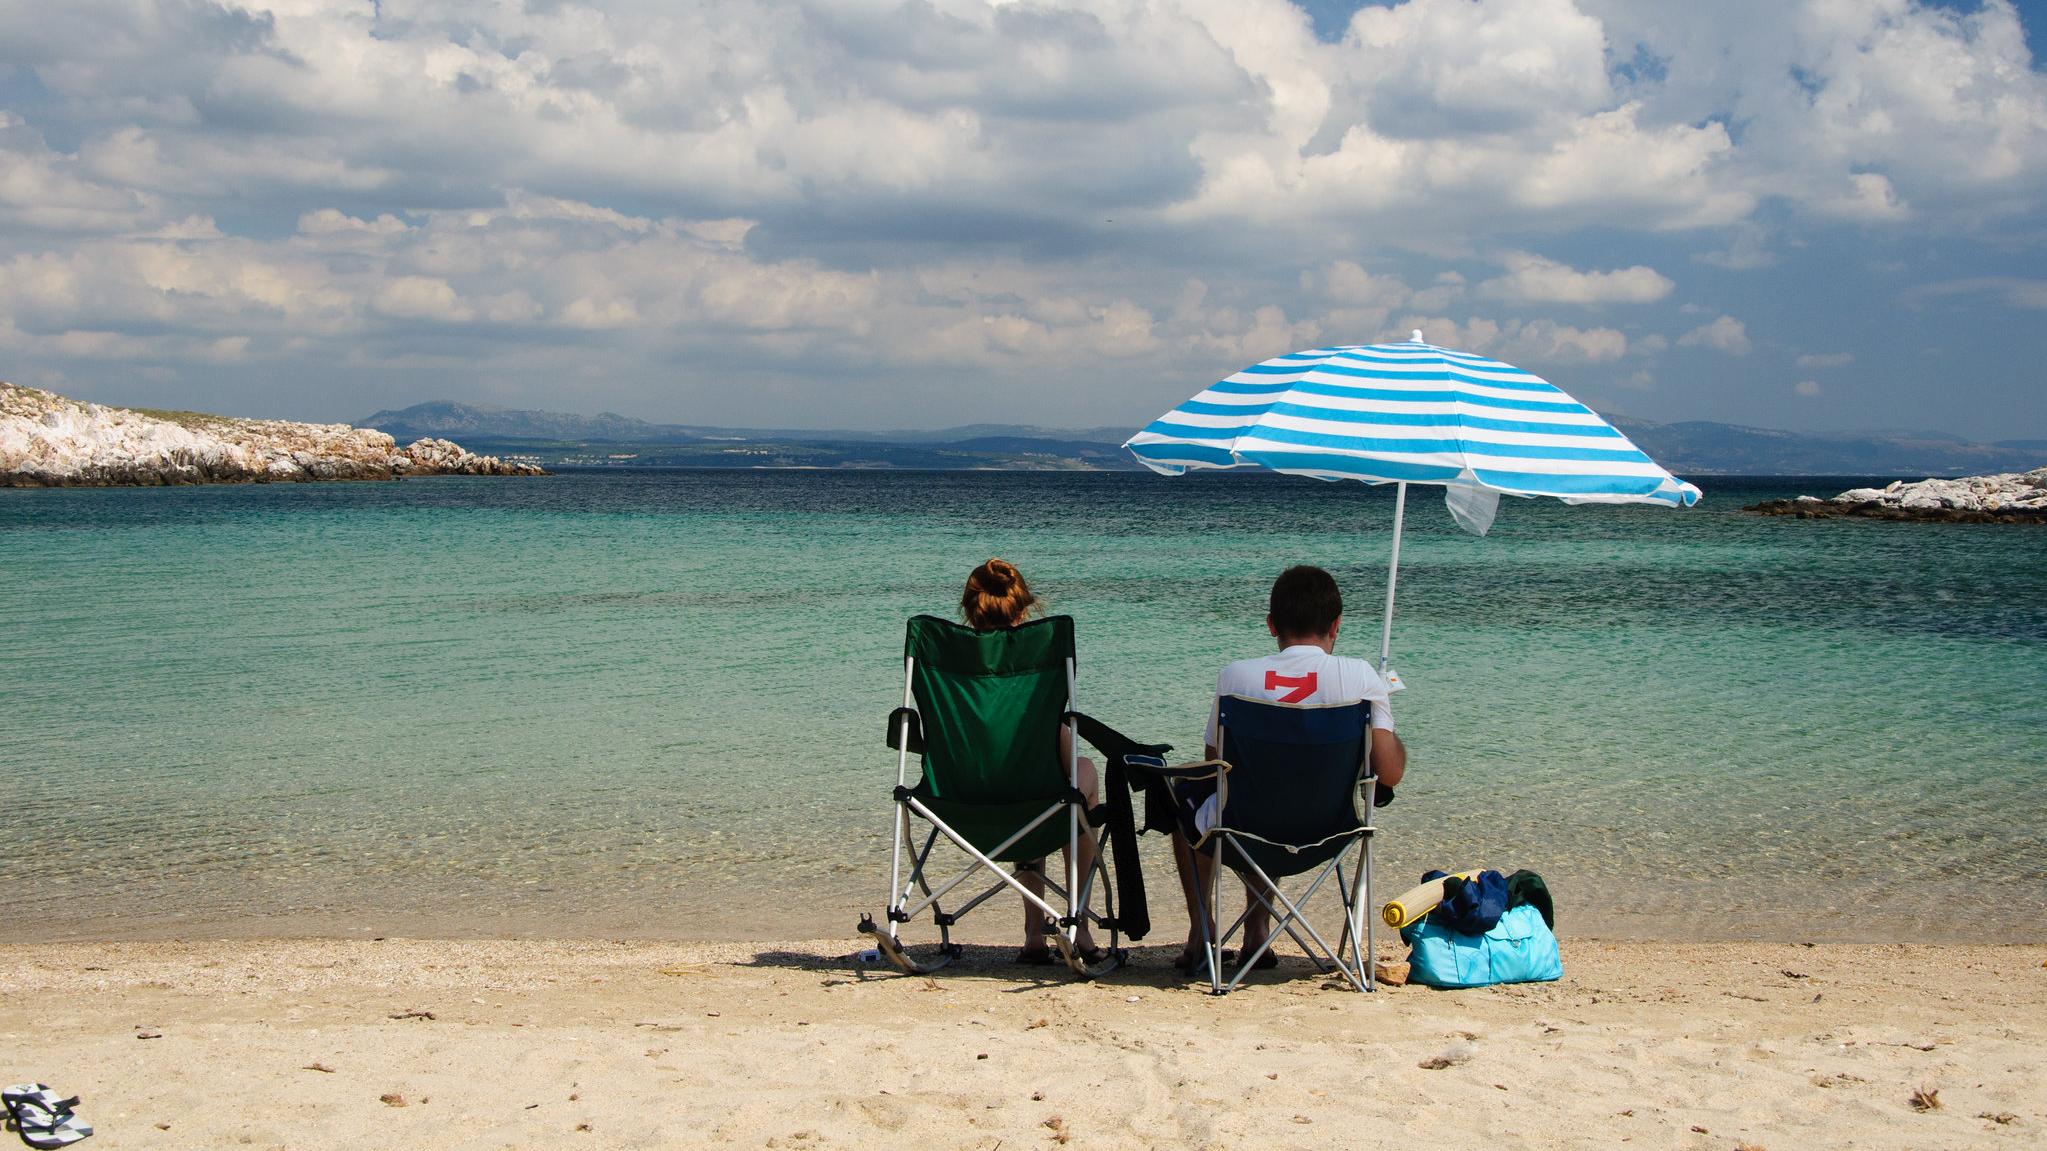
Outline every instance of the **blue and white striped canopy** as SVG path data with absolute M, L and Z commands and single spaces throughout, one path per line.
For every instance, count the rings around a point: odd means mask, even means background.
M 1323 348 L 1276 357 L 1225 378 L 1148 425 L 1123 445 L 1145 466 L 1173 476 L 1192 468 L 1262 467 L 1281 472 L 1327 479 L 1440 484 L 1521 496 L 1553 496 L 1572 503 L 1655 503 L 1690 506 L 1701 496 L 1698 488 L 1675 478 L 1593 411 L 1545 380 L 1502 362 L 1426 344 L 1417 331 L 1412 342 Z

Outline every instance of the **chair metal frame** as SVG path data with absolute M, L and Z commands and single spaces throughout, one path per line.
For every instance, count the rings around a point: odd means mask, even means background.
M 1371 965 L 1375 958 L 1375 918 L 1371 913 L 1372 855 L 1378 777 L 1371 767 L 1372 730 L 1368 702 L 1315 705 L 1290 704 L 1235 695 L 1246 703 L 1269 708 L 1305 711 L 1366 708 L 1356 779 L 1348 791 L 1359 826 L 1311 843 L 1287 844 L 1226 826 L 1229 775 L 1245 768 L 1229 761 L 1228 733 L 1217 706 L 1216 823 L 1188 847 L 1197 855 L 1206 849 L 1212 858 L 1208 885 L 1195 884 L 1202 912 L 1199 925 L 1212 994 L 1223 995 L 1238 987 L 1283 930 L 1324 974 L 1336 969 L 1356 991 L 1375 991 Z M 1297 896 L 1290 898 L 1245 849 L 1244 840 L 1261 843 L 1296 854 L 1340 838 L 1352 840 L 1314 871 L 1314 877 Z M 1334 873 L 1346 919 L 1337 946 L 1331 947 L 1301 910 Z M 1236 971 L 1226 984 L 1221 977 L 1223 947 L 1243 929 L 1256 902 L 1274 918 L 1271 930 L 1258 948 L 1240 957 Z M 1217 923 L 1226 851 L 1233 851 L 1242 866 L 1228 862 L 1229 869 L 1241 876 L 1255 876 L 1259 885 L 1248 884 L 1246 908 L 1227 929 L 1211 933 L 1210 923 Z M 1355 863 L 1347 880 L 1344 870 L 1345 857 L 1355 851 Z M 1279 907 L 1264 896 L 1269 891 Z
M 1065 659 L 1066 700 L 1061 720 L 1070 730 L 1065 765 L 1069 794 L 1058 798 L 985 854 L 917 797 L 909 782 L 913 735 L 915 658 L 905 653 L 903 703 L 894 716 L 897 775 L 892 833 L 890 886 L 884 924 L 863 915 L 858 930 L 873 937 L 879 955 L 905 974 L 927 974 L 951 964 L 963 951 L 951 938 L 951 928 L 965 915 L 1007 889 L 1046 915 L 1052 945 L 1063 963 L 1076 975 L 1092 979 L 1116 969 L 1125 959 L 1115 908 L 1114 884 L 1108 882 L 1108 825 L 1097 822 L 1078 787 L 1078 713 L 1074 710 L 1075 662 L 1070 654 Z M 1050 899 L 1031 891 L 1019 878 L 992 858 L 1063 811 L 1068 821 L 1064 885 L 1043 876 Z M 912 956 L 899 931 L 928 909 L 941 934 L 935 956 L 925 960 Z M 969 858 L 967 868 L 934 887 L 927 875 L 933 850 L 942 838 Z M 1083 915 L 1091 927 L 1108 931 L 1105 958 L 1091 965 L 1076 944 Z M 939 901 L 984 868 L 995 881 L 950 912 Z M 1079 844 L 1084 834 L 1094 842 L 1094 865 L 1086 876 L 1079 875 Z M 919 847 L 912 817 L 931 825 Z M 1097 786 L 1106 791 L 1108 780 L 1098 777 Z

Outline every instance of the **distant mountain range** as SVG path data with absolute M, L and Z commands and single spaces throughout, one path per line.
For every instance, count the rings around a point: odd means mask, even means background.
M 591 416 L 531 410 L 510 410 L 436 401 L 372 414 L 355 424 L 384 431 L 403 443 L 424 436 L 458 439 L 472 451 L 533 458 L 549 466 L 587 464 L 618 466 L 768 466 L 1136 470 L 1138 465 L 1119 447 L 1135 426 L 1058 429 L 1024 425 L 975 424 L 936 430 L 877 431 L 747 428 L 654 423 L 612 413 Z M 1611 422 L 1667 468 L 1684 475 L 1956 476 L 2025 470 L 2047 463 L 2047 440 L 2011 440 L 1983 444 L 1944 434 L 1904 432 L 1800 433 L 1704 421 L 1660 423 L 1613 416 Z

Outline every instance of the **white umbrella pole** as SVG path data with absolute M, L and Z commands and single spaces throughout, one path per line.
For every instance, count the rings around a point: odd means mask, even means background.
M 1397 484 L 1396 511 L 1387 581 L 1386 596 L 1382 625 L 1382 647 L 1378 670 L 1383 674 L 1390 663 L 1390 642 L 1392 629 L 1407 483 L 1401 482 Z

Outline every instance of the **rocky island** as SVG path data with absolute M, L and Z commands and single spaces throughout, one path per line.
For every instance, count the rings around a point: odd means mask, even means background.
M 1763 514 L 1815 518 L 1854 516 L 1894 520 L 1926 520 L 1956 522 L 2010 522 L 2047 524 L 2047 466 L 2026 472 L 1951 479 L 1931 478 L 1911 483 L 1896 481 L 1883 488 L 1856 488 L 1824 500 L 1809 495 L 1751 505 L 1746 510 Z
M 77 401 L 46 391 L 0 382 L 0 486 L 149 486 L 178 484 L 392 479 L 428 475 L 545 475 L 538 465 L 473 454 L 446 439 L 422 438 L 402 448 L 385 432 L 342 425 L 237 418 L 187 412 L 124 409 Z

